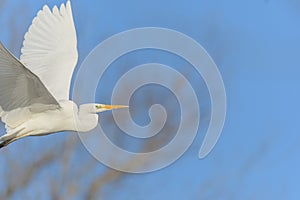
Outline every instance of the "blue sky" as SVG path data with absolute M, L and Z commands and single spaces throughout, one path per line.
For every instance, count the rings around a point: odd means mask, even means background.
M 227 116 L 222 136 L 213 151 L 203 161 L 197 158 L 198 150 L 201 144 L 206 124 L 200 130 L 193 144 L 183 156 L 171 166 L 157 172 L 136 175 L 128 174 L 120 181 L 105 188 L 103 195 L 104 199 L 258 199 L 299 199 L 300 195 L 298 184 L 300 163 L 299 158 L 299 103 L 300 97 L 299 93 L 300 55 L 300 5 L 296 0 L 280 1 L 264 0 L 246 1 L 222 1 L 218 0 L 206 1 L 201 0 L 177 1 L 166 0 L 140 1 L 136 0 L 126 1 L 86 1 L 72 0 L 73 11 L 78 37 L 79 64 L 97 44 L 114 34 L 133 28 L 152 26 L 168 28 L 179 31 L 193 38 L 205 48 L 217 64 L 224 80 L 227 94 Z M 11 1 L 6 3 L 4 12 L 0 13 L 0 38 L 15 54 L 19 55 L 23 36 L 36 13 L 45 3 L 51 6 L 65 1 L 30 0 L 25 2 Z M 177 66 L 177 59 L 166 56 L 159 57 L 157 52 L 144 57 L 131 55 L 126 59 L 134 64 L 165 59 L 161 61 L 192 75 L 193 82 L 204 83 L 199 75 L 194 75 L 192 70 Z M 5 29 L 11 21 L 9 18 L 14 18 L 16 32 L 13 36 Z M 115 80 L 117 76 L 110 72 L 107 82 Z M 205 111 L 210 109 L 205 99 L 201 105 Z M 209 98 L 205 91 L 199 96 Z M 10 43 L 10 37 L 15 37 L 14 43 Z M 143 107 L 139 107 L 139 112 L 143 113 Z M 35 181 L 41 187 L 42 181 Z M 26 11 L 21 11 L 26 5 Z M 109 90 L 103 93 L 109 95 Z

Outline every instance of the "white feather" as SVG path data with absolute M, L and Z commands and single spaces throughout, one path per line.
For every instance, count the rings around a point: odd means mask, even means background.
M 65 7 L 64 3 L 60 6 L 60 10 L 55 6 L 51 12 L 48 6 L 44 6 L 43 8 L 34 19 L 28 31 L 25 35 L 25 38 L 23 43 L 22 54 L 20 60 L 26 67 L 39 77 L 51 94 L 58 100 L 65 100 L 69 99 L 69 92 L 72 75 L 78 59 L 77 44 L 76 33 L 74 25 L 70 1 L 68 1 Z

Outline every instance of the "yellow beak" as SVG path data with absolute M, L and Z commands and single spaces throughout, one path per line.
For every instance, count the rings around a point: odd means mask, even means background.
M 117 109 L 125 108 L 129 108 L 129 106 L 119 105 L 104 105 L 104 108 L 108 110 Z

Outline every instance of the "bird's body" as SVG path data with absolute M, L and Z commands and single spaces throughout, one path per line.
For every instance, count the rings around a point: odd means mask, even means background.
M 73 131 L 86 132 L 96 128 L 98 121 L 98 117 L 97 113 L 118 108 L 124 108 L 128 106 L 115 106 L 100 104 L 85 104 L 78 107 L 73 101 L 69 100 L 69 93 L 72 75 L 78 59 L 76 32 L 73 19 L 70 1 L 67 1 L 66 5 L 62 4 L 59 9 L 55 6 L 51 11 L 48 6 L 44 6 L 32 23 L 24 39 L 21 58 L 20 60 L 16 59 L 0 42 L 0 118 L 5 124 L 7 133 L 0 138 L 1 143 L 0 148 L 22 137 L 47 135 L 52 133 L 64 131 Z
M 7 134 L 1 137 L 0 140 L 7 140 L 16 137 L 24 135 L 33 136 L 40 136 L 62 131 L 73 131 L 86 132 L 91 130 L 95 128 L 98 122 L 98 116 L 96 113 L 96 109 L 93 110 L 93 104 L 82 105 L 80 110 L 78 109 L 76 104 L 72 101 L 66 100 L 68 101 L 59 101 L 61 107 L 59 109 L 49 110 L 42 112 L 31 112 L 30 109 L 34 109 L 34 105 L 32 108 L 25 108 L 18 110 L 14 113 L 10 113 L 5 118 L 5 113 L 3 113 L 3 120 L 6 124 Z

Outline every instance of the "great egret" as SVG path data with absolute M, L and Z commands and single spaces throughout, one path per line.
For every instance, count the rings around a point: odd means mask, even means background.
M 52 12 L 46 4 L 38 13 L 25 36 L 22 49 L 20 61 L 16 58 L 0 43 L 0 114 L 1 120 L 5 123 L 6 133 L 0 139 L 1 143 L 0 148 L 5 146 L 14 141 L 27 136 L 39 136 L 64 131 L 75 131 L 86 132 L 95 128 L 98 121 L 98 117 L 97 113 L 108 110 L 128 107 L 119 105 L 89 104 L 82 105 L 78 108 L 76 104 L 69 99 L 69 93 L 71 78 L 78 59 L 76 31 L 74 25 L 70 0 L 66 4 L 62 4 L 60 7 L 54 6 Z

